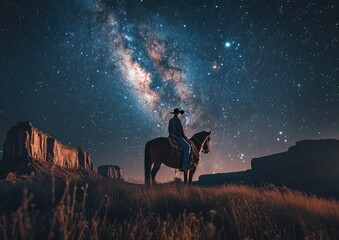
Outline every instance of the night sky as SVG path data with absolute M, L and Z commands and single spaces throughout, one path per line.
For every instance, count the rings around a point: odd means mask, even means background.
M 7 130 L 19 121 L 31 121 L 34 126 L 48 133 L 64 143 L 79 146 L 90 152 L 95 167 L 104 164 L 112 164 L 121 166 L 125 178 L 143 179 L 143 158 L 145 142 L 153 138 L 168 135 L 167 125 L 174 107 L 182 108 L 186 112 L 182 117 L 188 136 L 200 131 L 212 131 L 211 153 L 202 155 L 195 180 L 200 174 L 248 170 L 252 158 L 285 151 L 297 141 L 307 139 L 339 138 L 339 2 L 318 0 L 231 1 L 183 1 L 138 0 L 133 1 L 97 0 L 23 0 L 1 0 L 0 33 L 0 143 L 4 142 Z M 157 176 L 158 180 L 173 180 L 174 170 L 163 166 Z

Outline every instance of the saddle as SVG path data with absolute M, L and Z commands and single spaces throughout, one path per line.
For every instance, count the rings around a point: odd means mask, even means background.
M 178 168 L 180 169 L 178 170 L 183 171 L 182 166 L 183 166 L 183 150 L 179 142 L 177 137 L 172 135 L 171 134 L 168 138 L 170 146 L 176 150 L 176 155 L 177 165 L 182 167 Z M 192 168 L 196 166 L 196 165 L 193 161 L 193 152 L 191 149 L 190 157 L 190 161 L 189 165 L 190 167 L 188 168 Z M 192 146 L 193 142 L 190 140 L 187 140 L 191 147 L 192 150 Z
M 168 138 L 170 146 L 177 150 L 182 151 L 183 151 L 183 150 L 179 142 L 177 137 L 172 135 L 171 135 L 169 136 L 168 137 Z

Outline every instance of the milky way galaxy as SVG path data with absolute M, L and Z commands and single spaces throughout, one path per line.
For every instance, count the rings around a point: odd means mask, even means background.
M 121 79 L 125 86 L 130 89 L 131 93 L 135 96 L 137 101 L 148 111 L 155 114 L 156 121 L 167 121 L 169 117 L 169 109 L 176 107 L 180 107 L 189 112 L 192 118 L 197 115 L 198 106 L 191 100 L 192 96 L 192 91 L 190 88 L 189 76 L 184 73 L 182 60 L 179 56 L 183 54 L 177 45 L 173 42 L 165 35 L 144 23 L 135 24 L 131 24 L 127 27 L 123 24 L 121 24 L 115 14 L 107 10 L 107 20 L 103 23 L 103 27 L 111 53 L 110 60 L 113 66 L 118 66 L 121 74 Z
M 90 152 L 95 167 L 104 164 L 113 164 L 121 167 L 126 178 L 143 179 L 143 154 L 145 143 L 154 137 L 167 136 L 167 124 L 175 107 L 185 110 L 182 120 L 188 136 L 199 131 L 212 131 L 211 153 L 203 155 L 195 177 L 205 173 L 237 171 L 249 169 L 252 158 L 285 151 L 297 141 L 305 139 L 339 138 L 339 82 L 338 78 L 339 54 L 338 50 L 339 16 L 338 3 L 334 1 L 201 1 L 112 0 L 39 1 L 35 4 L 5 0 L 1 7 L 0 42 L 1 59 L 0 92 L 0 142 L 4 141 L 8 129 L 19 121 L 29 120 L 37 127 L 66 143 L 84 148 Z M 163 167 L 157 177 L 163 181 L 173 179 L 175 170 Z

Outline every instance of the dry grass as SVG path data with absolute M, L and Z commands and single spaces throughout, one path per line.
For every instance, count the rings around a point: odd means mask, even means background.
M 165 184 L 153 189 L 147 189 L 142 185 L 134 185 L 103 180 L 84 183 L 45 181 L 43 185 L 25 180 L 12 183 L 6 181 L 0 182 L 0 194 L 1 198 L 15 194 L 20 203 L 13 203 L 0 199 L 0 239 L 339 239 L 339 203 L 334 200 L 321 199 L 315 196 L 310 196 L 287 189 L 270 186 L 263 188 L 255 188 L 231 185 L 220 187 L 207 188 Z

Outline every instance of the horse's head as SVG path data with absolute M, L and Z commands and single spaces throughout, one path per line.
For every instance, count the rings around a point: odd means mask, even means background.
M 204 154 L 205 153 L 206 154 L 210 152 L 210 146 L 211 136 L 210 138 L 211 131 L 206 133 L 209 135 L 207 135 L 202 148 L 204 149 L 202 150 Z
M 192 140 L 194 140 L 196 145 L 196 148 L 199 149 L 199 153 L 201 150 L 203 153 L 207 153 L 210 152 L 210 145 L 211 137 L 210 139 L 211 132 L 201 131 L 203 132 L 195 133 L 191 139 Z

